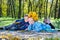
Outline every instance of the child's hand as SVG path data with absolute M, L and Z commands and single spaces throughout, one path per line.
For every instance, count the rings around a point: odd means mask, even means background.
M 44 22 L 49 24 L 50 23 L 51 23 L 50 19 L 48 18 L 49 19 L 44 19 Z
M 19 24 L 21 22 L 15 22 L 15 24 Z
M 51 23 L 50 19 L 47 19 L 47 22 L 48 24 Z
M 28 30 L 28 28 L 24 29 L 27 30 Z
M 31 18 L 28 19 L 29 23 L 29 24 L 33 24 L 34 22 L 35 21 Z

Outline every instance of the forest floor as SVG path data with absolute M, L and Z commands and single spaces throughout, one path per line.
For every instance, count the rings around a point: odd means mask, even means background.
M 13 23 L 16 19 L 15 18 L 7 17 L 7 18 L 5 17 L 1 17 L 0 20 L 0 27 L 9 25 Z M 51 21 L 53 25 L 57 28 L 60 28 L 60 19 L 55 19 L 51 18 Z M 39 19 L 40 22 L 43 22 L 43 19 Z

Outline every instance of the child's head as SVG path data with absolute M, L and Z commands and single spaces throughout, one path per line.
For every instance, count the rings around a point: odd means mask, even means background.
M 36 21 L 38 20 L 38 14 L 35 12 L 29 12 L 28 16 L 29 18 L 29 23 L 32 24 Z
M 26 15 L 28 14 L 24 15 L 24 21 L 27 22 L 28 22 L 28 15 Z
M 29 18 L 33 18 L 34 21 L 37 21 L 38 19 L 38 14 L 35 12 L 29 12 L 28 16 Z

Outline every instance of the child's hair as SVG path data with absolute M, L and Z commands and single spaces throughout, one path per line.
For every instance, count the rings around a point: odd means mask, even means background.
M 28 14 L 25 14 L 24 17 L 28 17 Z
M 31 18 L 29 17 L 33 18 L 34 21 L 37 21 L 38 19 L 38 14 L 35 12 L 29 12 L 28 17 Z

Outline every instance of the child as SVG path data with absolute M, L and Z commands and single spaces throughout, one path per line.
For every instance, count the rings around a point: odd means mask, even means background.
M 28 15 L 25 15 L 23 19 L 18 20 L 14 21 L 16 22 L 8 26 L 3 27 L 4 30 L 25 30 L 28 26 L 29 25 L 28 20 Z
M 28 26 L 28 30 L 31 31 L 42 32 L 40 31 L 52 32 L 54 31 L 52 29 L 51 31 L 51 26 L 47 24 L 43 24 L 36 21 L 38 21 L 38 14 L 37 16 L 36 12 L 30 12 L 28 16 L 29 16 L 29 24 L 31 25 Z

